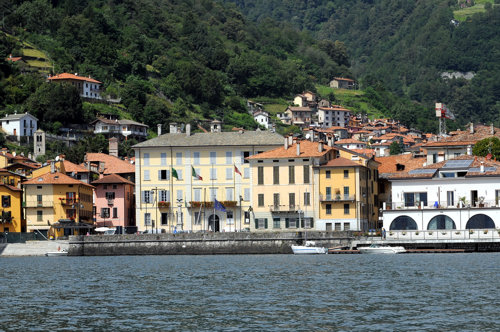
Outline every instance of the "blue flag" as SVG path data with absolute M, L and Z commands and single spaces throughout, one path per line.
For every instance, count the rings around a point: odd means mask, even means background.
M 214 208 L 217 210 L 224 212 L 226 212 L 226 210 L 224 206 L 221 202 L 217 201 L 214 197 Z

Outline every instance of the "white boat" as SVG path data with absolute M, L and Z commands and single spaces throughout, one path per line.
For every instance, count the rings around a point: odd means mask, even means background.
M 297 255 L 298 254 L 302 255 L 305 254 L 327 254 L 328 252 L 327 248 L 321 247 L 317 247 L 313 241 L 306 241 L 305 245 L 303 246 L 297 246 L 293 245 L 291 246 L 293 253 Z
M 401 246 L 390 246 L 374 243 L 367 247 L 361 247 L 357 249 L 363 254 L 393 254 L 402 253 L 406 252 L 405 248 Z
M 59 250 L 61 251 L 54 251 L 45 253 L 45 256 L 51 257 L 62 256 L 66 256 L 68 255 L 68 251 L 64 250 Z

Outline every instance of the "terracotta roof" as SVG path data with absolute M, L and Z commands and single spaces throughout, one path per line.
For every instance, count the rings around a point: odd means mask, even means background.
M 337 105 L 332 105 L 332 107 L 322 107 L 318 108 L 321 110 L 338 111 L 345 111 L 350 112 L 350 110 Z
M 338 77 L 334 77 L 334 80 L 348 81 L 353 82 L 355 81 L 353 79 Z
M 69 176 L 58 172 L 53 173 L 47 173 L 33 179 L 27 181 L 22 184 L 25 185 L 35 185 L 50 184 L 55 185 L 62 184 L 66 185 L 67 184 L 82 185 L 94 188 L 92 186 L 83 182 L 75 179 Z
M 404 173 L 405 172 L 418 168 L 423 167 L 424 163 L 426 163 L 426 158 L 414 158 L 410 152 L 406 154 L 396 155 L 391 156 L 379 157 L 375 157 L 375 160 L 381 163 L 379 167 L 379 174 L 386 173 L 390 173 L 403 172 L 403 171 L 398 171 L 396 167 L 397 164 L 404 165 Z
M 7 61 L 16 62 L 22 59 L 22 57 L 10 57 L 6 58 Z
M 36 169 L 40 167 L 40 164 L 36 164 L 23 162 L 15 162 L 15 163 L 5 166 L 7 169 L 12 168 L 20 167 L 32 169 Z
M 424 146 L 454 146 L 474 144 L 478 141 L 486 138 L 495 136 L 500 138 L 500 129 L 493 127 L 493 135 L 492 132 L 492 127 L 483 125 L 473 125 L 474 132 L 472 133 L 468 130 L 458 131 L 452 132 L 453 136 L 441 138 L 437 141 L 433 142 L 429 142 Z
M 75 164 L 67 160 L 64 160 L 63 163 L 65 172 L 68 173 L 73 173 L 71 172 L 80 173 L 89 173 L 90 171 L 84 167 L 80 165 Z
M 300 145 L 300 154 L 301 155 L 297 156 L 297 143 L 295 142 L 285 150 L 284 146 L 248 157 L 247 159 L 268 159 L 291 158 L 298 158 L 315 157 L 319 157 L 324 155 L 334 148 L 330 147 L 323 143 L 323 151 L 321 152 L 318 151 L 319 142 L 312 142 L 308 140 L 303 140 L 298 142 Z
M 115 173 L 119 174 L 130 173 L 135 173 L 135 166 L 117 157 L 102 153 L 87 153 L 85 161 L 90 162 L 104 162 L 104 170 L 103 174 L 111 174 Z
M 354 139 L 343 139 L 335 142 L 336 145 L 345 144 L 361 144 L 365 145 L 368 143 Z
M 363 167 L 363 165 L 342 157 L 338 157 L 329 161 L 325 164 L 320 166 L 321 167 L 353 167 L 351 166 L 358 167 Z
M 129 184 L 134 185 L 134 183 L 124 178 L 117 174 L 112 174 L 105 176 L 102 178 L 92 182 L 92 184 Z
M 61 73 L 61 74 L 49 77 L 48 80 L 78 80 L 88 82 L 101 84 L 102 82 L 96 80 L 89 77 L 80 76 L 72 74 L 66 73 Z
M 475 145 L 477 141 L 436 141 L 432 142 L 428 142 L 422 145 L 425 147 L 433 147 L 452 146 L 458 146 Z
M 21 192 L 23 191 L 23 189 L 17 188 L 17 187 L 6 184 L 4 184 L 0 183 L 0 186 L 2 186 L 12 191 L 16 191 Z
M 328 128 L 327 127 L 326 131 L 344 130 L 349 130 L 345 127 L 337 126 L 333 126 Z
M 296 111 L 311 111 L 313 110 L 309 107 L 299 107 L 290 106 L 287 108 L 293 112 Z
M 375 155 L 375 151 L 372 149 L 353 149 L 351 150 L 357 153 L 362 154 L 366 156 L 371 157 Z

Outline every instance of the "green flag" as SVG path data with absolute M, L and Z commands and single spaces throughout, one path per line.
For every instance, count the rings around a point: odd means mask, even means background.
M 174 177 L 178 180 L 179 180 L 178 175 L 176 170 L 172 167 L 172 177 Z

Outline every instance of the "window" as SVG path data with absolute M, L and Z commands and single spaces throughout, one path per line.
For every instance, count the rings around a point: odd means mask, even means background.
M 330 200 L 332 199 L 331 194 L 331 187 L 326 187 L 326 200 Z
M 295 205 L 295 193 L 289 193 L 289 203 L 290 207 L 294 207 Z
M 327 215 L 331 215 L 332 213 L 332 205 L 330 204 L 326 204 L 326 213 Z
M 100 217 L 103 218 L 109 218 L 110 216 L 110 209 L 108 208 L 101 208 L 101 210 Z
M 216 164 L 216 152 L 210 152 L 210 162 L 212 165 Z
M 246 211 L 244 213 L 244 222 L 245 224 L 249 224 L 250 222 L 250 212 Z
M 273 218 L 273 227 L 274 229 L 278 229 L 281 228 L 281 219 L 279 218 Z
M 250 168 L 248 167 L 246 168 L 244 168 L 243 171 L 243 177 L 247 179 L 250 178 Z
M 168 190 L 160 190 L 159 193 L 159 201 L 165 201 L 163 202 L 170 201 L 170 195 Z
M 37 203 L 38 205 L 42 205 L 43 199 L 43 195 L 39 195 L 41 194 L 37 195 Z
M 39 210 L 37 212 L 37 221 L 39 222 L 43 221 L 43 211 Z
M 275 208 L 279 208 L 280 202 L 280 194 L 278 193 L 274 193 L 273 196 L 273 204 Z
M 279 184 L 279 166 L 273 166 L 273 184 Z
M 331 171 L 329 170 L 327 170 L 325 174 L 327 179 L 330 179 L 331 177 Z
M 248 151 L 243 151 L 243 158 L 242 163 L 249 163 L 249 161 L 245 159 L 250 156 L 250 152 Z
M 118 218 L 118 208 L 114 207 L 113 210 L 113 218 Z
M 143 165 L 145 166 L 149 166 L 150 164 L 150 157 L 149 153 L 144 153 L 144 161 Z
M 344 199 L 348 199 L 349 195 L 349 188 L 350 187 L 346 186 L 344 188 Z
M 258 229 L 267 229 L 267 218 L 262 218 L 258 219 L 255 219 L 255 228 Z
M 217 188 L 210 188 L 210 198 L 212 201 L 217 198 Z
M 344 178 L 349 178 L 349 170 L 344 170 Z
M 295 175 L 294 166 L 290 165 L 289 168 L 289 184 L 294 184 L 295 182 Z
M 199 202 L 201 201 L 201 188 L 194 188 L 193 191 L 194 195 L 194 199 L 192 200 Z
M 144 190 L 146 191 L 142 191 L 142 203 L 150 203 L 152 202 L 151 197 L 151 192 L 148 190 Z
M 182 165 L 182 152 L 177 152 L 176 155 L 176 165 Z
M 178 200 L 182 200 L 183 198 L 183 191 L 181 190 L 177 190 L 176 193 L 176 199 Z
M 148 170 L 144 170 L 144 179 L 145 181 L 149 181 L 150 179 L 150 171 Z
M 447 206 L 454 206 L 454 192 L 452 191 L 447 191 Z
M 421 202 L 423 202 L 424 206 L 427 206 L 427 193 L 425 192 L 416 193 L 410 192 L 412 193 L 404 193 L 404 202 L 406 207 L 420 206 Z
M 230 151 L 226 151 L 225 156 L 226 154 L 226 164 L 231 165 L 233 163 L 232 158 L 232 152 Z
M 303 171 L 304 183 L 306 184 L 310 183 L 310 172 L 309 165 L 304 165 Z
M 264 183 L 264 168 L 261 166 L 259 166 L 258 169 L 258 185 L 263 185 Z
M 161 153 L 161 164 L 162 166 L 166 166 L 167 164 L 167 154 L 165 153 Z
M 111 199 L 115 199 L 115 192 L 106 192 L 105 195 L 106 199 L 110 200 Z
M 258 205 L 259 207 L 263 207 L 264 205 L 264 194 L 258 194 Z
M 285 218 L 286 229 L 287 228 L 297 228 L 297 219 L 293 218 Z
M 145 213 L 144 216 L 144 225 L 151 225 L 151 214 L 149 213 Z
M 10 195 L 2 195 L 2 207 L 10 207 L 11 205 L 11 199 Z
M 350 223 L 346 222 L 344 224 L 344 231 L 349 231 L 350 229 Z
M 162 212 L 160 217 L 161 219 L 161 225 L 168 225 L 168 213 L 164 212 Z
M 183 173 L 181 169 L 176 169 L 177 174 L 178 176 L 178 180 L 183 180 L 183 176 L 182 172 Z
M 233 192 L 233 188 L 226 188 L 226 200 L 229 201 L 234 201 Z
M 231 211 L 227 211 L 226 214 L 226 223 L 229 225 L 234 225 L 234 221 L 233 212 Z
M 210 179 L 212 180 L 216 180 L 217 178 L 217 169 L 213 168 L 211 168 L 210 171 Z
M 311 205 L 310 201 L 311 203 L 310 198 L 310 192 L 304 192 L 304 204 L 305 206 L 309 206 Z
M 169 180 L 170 176 L 170 170 L 167 170 L 163 169 L 158 171 L 158 180 Z
M 194 165 L 200 165 L 200 152 L 194 152 L 193 155 L 194 163 L 193 161 Z
M 233 178 L 234 169 L 232 168 L 226 168 L 226 180 L 232 180 Z
M 195 211 L 194 215 L 194 219 L 193 224 L 196 225 L 201 225 L 201 215 L 200 211 Z
M 249 201 L 250 199 L 250 188 L 244 188 L 244 192 L 243 199 L 245 201 Z
M 344 215 L 349 215 L 350 213 L 350 204 L 344 204 Z

